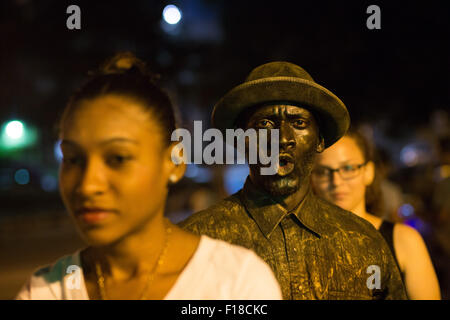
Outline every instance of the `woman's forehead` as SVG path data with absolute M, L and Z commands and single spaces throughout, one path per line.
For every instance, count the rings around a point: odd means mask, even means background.
M 71 140 L 105 140 L 119 137 L 139 139 L 139 137 L 146 139 L 150 135 L 154 135 L 158 130 L 156 121 L 152 119 L 142 106 L 132 100 L 119 97 L 107 96 L 83 101 L 64 119 L 61 130 L 61 135 L 65 138 Z
M 345 136 L 328 148 L 324 150 L 321 154 L 318 154 L 318 160 L 322 163 L 326 162 L 332 164 L 332 163 L 337 164 L 348 162 L 359 162 L 364 161 L 364 157 L 361 151 L 356 142 L 352 137 Z

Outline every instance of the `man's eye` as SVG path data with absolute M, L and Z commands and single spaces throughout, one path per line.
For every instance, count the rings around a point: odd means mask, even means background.
M 259 121 L 258 120 L 257 126 L 258 124 L 258 127 L 264 128 L 268 128 L 272 126 L 272 125 L 271 121 L 264 119 Z
M 306 121 L 305 121 L 301 119 L 298 119 L 294 121 L 294 126 L 301 128 L 304 128 L 306 125 L 307 124 Z

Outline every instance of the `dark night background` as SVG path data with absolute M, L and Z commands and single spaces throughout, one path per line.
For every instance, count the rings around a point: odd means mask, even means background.
M 244 80 L 251 69 L 263 63 L 276 60 L 290 61 L 304 67 L 317 82 L 334 92 L 348 107 L 353 125 L 361 125 L 392 161 L 392 170 L 388 177 L 402 189 L 405 206 L 399 208 L 399 219 L 417 228 L 426 240 L 441 282 L 444 297 L 448 297 L 448 242 L 443 245 L 432 236 L 439 214 L 433 207 L 433 193 L 438 182 L 449 176 L 448 144 L 442 142 L 449 136 L 450 89 L 449 4 L 445 1 L 265 1 L 188 0 L 184 1 L 65 1 L 5 0 L 0 3 L 0 126 L 3 134 L 5 124 L 12 120 L 21 120 L 37 137 L 26 147 L 10 148 L 0 144 L 0 299 L 12 298 L 28 275 L 36 268 L 78 248 L 81 243 L 65 213 L 57 191 L 58 160 L 55 156 L 55 124 L 71 93 L 82 81 L 88 70 L 94 69 L 107 57 L 121 50 L 129 50 L 148 63 L 151 69 L 161 74 L 163 83 L 180 112 L 182 127 L 191 128 L 194 119 L 208 122 L 213 106 L 223 94 Z M 167 214 L 175 221 L 238 189 L 241 181 L 232 174 L 244 172 L 239 168 L 230 172 L 223 166 L 209 167 L 190 167 L 182 182 L 173 188 Z M 180 23 L 171 29 L 162 20 L 162 11 L 167 4 L 178 5 L 183 15 Z M 67 30 L 66 25 L 66 7 L 76 3 L 81 9 L 81 30 Z M 370 30 L 366 27 L 367 7 L 376 3 L 381 9 L 381 30 Z

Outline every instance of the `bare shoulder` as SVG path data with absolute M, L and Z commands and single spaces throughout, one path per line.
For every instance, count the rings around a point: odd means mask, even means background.
M 395 251 L 400 267 L 403 272 L 410 268 L 411 263 L 415 264 L 415 261 L 420 260 L 427 255 L 427 250 L 425 246 L 424 242 L 419 232 L 413 228 L 407 225 L 400 223 L 395 223 L 393 233 L 393 238 Z
M 394 229 L 394 239 L 398 239 L 402 244 L 410 246 L 421 245 L 424 243 L 423 239 L 420 233 L 415 229 L 407 225 L 400 223 L 396 223 Z
M 405 275 L 405 283 L 410 299 L 440 299 L 440 292 L 438 280 L 425 242 L 421 235 L 418 231 L 411 227 L 403 224 L 397 223 L 394 228 L 394 245 L 400 266 Z
M 428 255 L 428 251 L 425 243 L 420 233 L 415 229 L 407 225 L 400 223 L 396 223 L 394 227 L 394 232 L 393 237 L 394 241 L 394 245 L 399 262 L 403 266 L 405 265 L 405 261 L 413 259 L 413 257 L 422 258 Z

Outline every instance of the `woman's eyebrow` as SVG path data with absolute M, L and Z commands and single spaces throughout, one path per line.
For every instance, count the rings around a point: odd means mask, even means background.
M 343 166 L 348 165 L 353 162 L 357 162 L 353 160 L 355 159 L 349 159 L 347 160 L 341 161 L 337 164 L 339 167 Z M 318 164 L 318 166 L 323 167 L 329 168 L 330 169 L 334 169 L 330 166 L 326 165 Z
M 138 146 L 139 142 L 138 141 L 133 139 L 122 137 L 113 137 L 115 138 L 111 138 L 103 140 L 100 143 L 99 141 L 99 145 L 104 145 L 112 143 L 121 142 L 137 144 Z M 64 139 L 61 143 L 61 146 L 65 145 L 69 145 L 77 147 L 79 147 L 79 144 L 74 141 L 68 139 Z
M 101 141 L 99 144 L 102 145 L 118 142 L 123 142 L 137 144 L 138 146 L 139 142 L 138 141 L 130 138 L 120 137 L 114 137 L 116 138 L 112 138 Z

